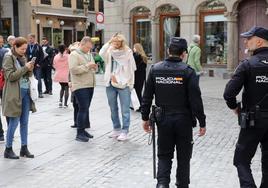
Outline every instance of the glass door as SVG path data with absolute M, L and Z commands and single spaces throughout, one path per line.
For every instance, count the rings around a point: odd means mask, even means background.
M 222 64 L 226 63 L 226 59 L 227 41 L 227 22 L 226 17 L 223 16 L 225 15 L 206 15 L 204 19 L 204 35 L 205 37 L 203 38 L 205 46 L 205 50 L 206 60 L 207 64 Z
M 152 50 L 152 46 L 151 29 L 151 22 L 147 15 L 134 15 L 133 18 L 134 23 L 133 32 L 133 44 L 138 43 L 139 43 L 143 46 L 144 50 L 148 57 L 151 57 Z
M 178 15 L 174 15 L 164 14 L 165 15 L 160 15 L 160 57 L 161 59 L 165 59 L 168 55 L 167 50 L 168 49 L 171 37 L 180 37 L 180 18 Z
M 53 45 L 55 48 L 59 48 L 57 47 L 63 42 L 62 37 L 62 30 L 60 29 L 53 29 Z

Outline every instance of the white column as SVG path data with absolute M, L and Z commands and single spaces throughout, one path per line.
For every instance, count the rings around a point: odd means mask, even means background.
M 157 35 L 159 28 L 159 21 L 157 17 L 153 16 L 149 19 L 151 19 L 151 30 L 152 36 L 151 34 L 152 46 L 152 63 L 157 63 L 159 60 L 159 35 Z
M 235 12 L 228 12 L 224 14 L 227 18 L 227 45 L 228 43 L 227 50 L 227 71 L 231 72 L 235 69 L 238 64 L 238 30 L 237 17 L 237 13 Z

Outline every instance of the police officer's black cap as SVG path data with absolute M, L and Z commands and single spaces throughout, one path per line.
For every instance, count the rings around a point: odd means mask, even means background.
M 240 36 L 244 38 L 248 38 L 254 36 L 256 36 L 260 38 L 264 39 L 268 41 L 268 30 L 262 27 L 252 27 L 249 31 L 242 33 Z
M 183 49 L 183 50 L 187 51 L 187 42 L 184 38 L 176 37 L 172 37 L 170 41 L 170 43 L 169 48 L 174 47 L 179 49 Z

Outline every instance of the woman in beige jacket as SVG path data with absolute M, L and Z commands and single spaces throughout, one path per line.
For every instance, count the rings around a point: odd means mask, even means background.
M 25 56 L 27 45 L 27 40 L 22 37 L 17 37 L 14 42 L 14 47 L 12 48 L 10 53 L 6 54 L 3 63 L 3 67 L 5 78 L 5 85 L 3 89 L 2 106 L 3 111 L 3 115 L 8 117 L 8 127 L 6 139 L 6 148 L 4 154 L 4 158 L 15 159 L 19 159 L 19 157 L 14 153 L 12 149 L 12 145 L 14 134 L 19 123 L 20 123 L 21 147 L 20 156 L 24 156 L 30 158 L 35 157 L 29 152 L 27 147 L 28 143 L 28 127 L 29 111 L 36 111 L 33 100 L 31 99 L 30 92 L 30 82 L 28 77 L 32 75 L 32 71 L 34 67 L 34 62 L 27 62 Z

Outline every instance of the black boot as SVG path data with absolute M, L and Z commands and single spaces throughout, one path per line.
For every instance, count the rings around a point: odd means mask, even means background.
M 19 155 L 18 157 L 13 151 L 12 147 L 8 148 L 9 147 L 6 147 L 4 153 L 4 158 L 13 159 L 19 159 Z
M 34 155 L 30 153 L 27 147 L 27 145 L 23 145 L 25 146 L 21 146 L 20 155 L 21 157 L 34 158 Z
M 89 138 L 93 138 L 94 136 L 86 131 L 85 129 L 84 132 L 85 136 Z

